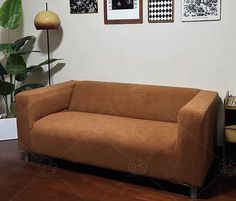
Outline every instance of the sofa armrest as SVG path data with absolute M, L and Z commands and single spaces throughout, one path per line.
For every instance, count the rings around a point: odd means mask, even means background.
M 76 84 L 76 81 L 70 81 L 62 83 L 37 89 L 22 92 L 16 95 L 16 107 L 17 127 L 19 143 L 19 147 L 27 151 L 30 151 L 30 132 L 33 126 L 34 122 L 43 117 L 47 115 L 67 109 L 69 106 L 74 85 Z
M 213 147 L 214 143 L 214 139 L 216 135 L 217 115 L 217 106 L 219 98 L 217 93 L 215 92 L 201 90 L 198 94 L 181 109 L 179 113 L 177 122 L 178 124 L 178 132 L 176 148 L 175 152 L 176 160 L 175 174 L 178 180 L 196 187 L 200 187 L 203 183 L 206 175 L 214 157 L 214 152 Z

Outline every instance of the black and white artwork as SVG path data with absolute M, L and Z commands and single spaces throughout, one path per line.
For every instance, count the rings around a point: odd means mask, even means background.
M 134 7 L 134 0 L 112 0 L 112 8 L 113 10 L 122 9 L 133 9 Z
M 160 23 L 169 22 L 173 22 L 174 20 L 174 0 L 149 0 L 148 7 L 148 21 L 151 23 L 156 22 Z
M 195 21 L 214 20 L 220 20 L 220 7 L 221 3 L 220 0 L 182 0 L 182 21 Z
M 142 23 L 143 21 L 143 15 L 142 8 L 143 8 L 142 4 L 142 0 L 104 0 L 104 23 L 107 24 L 129 24 Z
M 98 9 L 97 0 L 70 0 L 70 8 L 71 14 L 76 14 L 76 13 L 80 14 L 91 13 L 97 13 L 98 11 Z

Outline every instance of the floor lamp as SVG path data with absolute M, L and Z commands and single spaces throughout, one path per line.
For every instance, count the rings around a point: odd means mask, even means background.
M 46 2 L 46 10 L 44 11 L 39 12 L 36 16 L 34 20 L 34 24 L 36 29 L 39 30 L 46 30 L 47 38 L 47 45 L 48 63 L 48 82 L 50 86 L 51 84 L 51 75 L 50 58 L 50 45 L 49 34 L 49 30 L 58 29 L 60 26 L 60 20 L 56 13 L 53 12 L 48 10 L 48 6 Z

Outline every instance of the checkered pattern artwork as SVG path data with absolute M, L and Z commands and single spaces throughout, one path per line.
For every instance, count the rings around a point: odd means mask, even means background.
M 174 0 L 149 0 L 148 11 L 149 9 L 148 15 L 148 19 L 150 23 L 155 22 L 160 22 L 158 23 L 167 22 L 173 22 L 174 20 Z

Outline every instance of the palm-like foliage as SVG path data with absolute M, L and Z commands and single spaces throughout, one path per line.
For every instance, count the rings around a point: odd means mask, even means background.
M 14 43 L 9 42 L 0 44 L 0 51 L 4 56 L 6 61 L 3 65 L 0 61 L 0 94 L 3 98 L 6 104 L 7 116 L 11 116 L 14 115 L 14 96 L 18 93 L 24 90 L 41 87 L 44 85 L 38 83 L 34 83 L 26 84 L 26 81 L 30 74 L 36 71 L 42 71 L 42 66 L 56 61 L 58 59 L 52 59 L 49 61 L 45 61 L 39 64 L 33 65 L 27 67 L 25 60 L 25 56 L 33 52 L 38 52 L 31 50 L 25 50 L 28 43 L 31 43 L 33 47 L 33 45 L 36 40 L 35 36 L 27 36 L 12 42 Z M 21 24 L 22 20 L 22 4 L 21 0 L 6 0 L 0 9 L 0 26 L 7 29 L 8 31 L 16 29 Z M 11 97 L 9 102 L 8 97 Z

